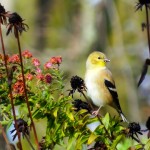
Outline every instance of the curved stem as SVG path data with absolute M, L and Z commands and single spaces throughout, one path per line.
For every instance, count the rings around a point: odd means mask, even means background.
M 18 130 L 17 119 L 16 118 L 15 107 L 13 101 L 13 96 L 12 92 L 11 85 L 9 87 L 9 91 L 11 102 L 12 111 L 14 119 L 14 121 L 16 129 L 19 142 L 20 146 L 20 150 L 22 150 L 22 146 L 20 134 Z M 1 21 L 0 24 L 0 35 L 2 47 L 2 49 L 4 57 L 4 62 L 6 70 L 7 78 L 7 80 L 9 80 L 9 76 L 7 64 L 7 60 L 5 50 L 3 39 L 1 25 Z
M 19 54 L 21 65 L 21 69 L 23 81 L 23 85 L 24 89 L 25 98 L 28 110 L 31 121 L 31 125 L 32 125 L 35 138 L 35 140 L 38 150 L 40 149 L 37 135 L 35 127 L 32 116 L 29 103 L 28 99 L 26 86 L 24 72 L 23 62 L 21 52 L 21 48 L 19 36 L 18 29 L 15 29 L 17 34 L 16 33 L 17 37 L 16 35 L 18 46 Z

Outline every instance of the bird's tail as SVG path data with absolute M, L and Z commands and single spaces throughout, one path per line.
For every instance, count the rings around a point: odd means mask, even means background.
M 124 122 L 130 123 L 129 122 L 126 118 L 124 114 L 121 112 L 119 113 L 123 121 Z

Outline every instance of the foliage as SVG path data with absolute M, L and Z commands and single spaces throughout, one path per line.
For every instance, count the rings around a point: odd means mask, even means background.
M 32 113 L 32 117 L 37 120 L 47 118 L 47 124 L 46 135 L 43 134 L 42 145 L 40 141 L 39 143 L 43 149 L 49 148 L 53 149 L 57 145 L 61 145 L 68 149 L 82 149 L 83 144 L 92 145 L 90 144 L 97 143 L 93 146 L 100 146 L 98 143 L 105 145 L 106 149 L 116 149 L 117 145 L 122 141 L 124 141 L 126 137 L 130 132 L 128 127 L 124 127 L 119 118 L 114 117 L 112 118 L 108 113 L 101 119 L 103 124 L 98 125 L 92 133 L 88 125 L 95 122 L 99 121 L 97 117 L 91 117 L 90 111 L 88 107 L 85 107 L 86 103 L 81 101 L 79 102 L 85 105 L 79 105 L 80 109 L 76 108 L 79 106 L 73 103 L 74 101 L 72 97 L 64 94 L 65 92 L 64 87 L 64 77 L 63 73 L 61 69 L 62 58 L 59 56 L 50 58 L 46 63 L 42 66 L 39 60 L 33 57 L 31 53 L 27 50 L 22 52 L 24 68 L 24 72 L 26 83 L 27 88 L 27 92 Z M 17 54 L 11 56 L 7 56 L 7 63 L 9 70 L 9 80 L 8 82 L 4 66 L 4 60 L 3 55 L 0 55 L 0 63 L 1 65 L 0 72 L 2 72 L 0 79 L 1 85 L 1 96 L 0 94 L 1 103 L 0 108 L 2 113 L 1 114 L 3 118 L 0 122 L 4 125 L 11 124 L 13 120 L 11 112 L 10 98 L 9 95 L 8 86 L 12 86 L 12 92 L 15 106 L 19 106 L 19 115 L 16 117 L 25 119 L 29 126 L 32 124 L 28 115 L 28 110 L 26 106 L 24 92 L 20 67 L 20 60 Z M 70 80 L 74 82 L 80 77 L 75 76 Z M 77 85 L 82 89 L 84 88 L 77 83 Z M 78 88 L 78 92 L 81 93 L 81 92 Z M 107 132 L 103 129 L 106 128 Z M 82 81 L 81 84 L 85 84 Z M 81 108 L 84 106 L 85 109 Z
M 132 149 L 140 150 L 141 149 L 149 149 L 150 145 L 150 141 L 143 142 L 139 139 L 138 134 L 142 135 L 142 131 L 140 126 L 138 123 L 132 122 L 128 124 L 124 124 L 118 117 L 111 117 L 108 112 L 104 117 L 92 116 L 93 107 L 88 103 L 78 100 L 74 100 L 73 95 L 76 91 L 88 101 L 85 94 L 86 88 L 83 79 L 77 76 L 71 77 L 71 90 L 69 90 L 67 96 L 65 89 L 65 81 L 63 72 L 61 69 L 62 60 L 61 56 L 52 57 L 43 65 L 41 65 L 40 60 L 36 58 L 27 50 L 22 52 L 20 42 L 19 35 L 29 27 L 23 21 L 23 19 L 16 13 L 9 14 L 5 11 L 4 7 L 0 5 L 0 18 L 1 16 L 0 25 L 7 24 L 8 28 L 7 35 L 13 31 L 14 35 L 17 40 L 19 53 L 11 56 L 5 54 L 3 42 L 2 43 L 3 54 L 0 54 L 0 96 L 1 124 L 9 126 L 15 121 L 14 128 L 11 132 L 17 131 L 13 137 L 13 141 L 18 135 L 19 143 L 19 149 L 22 149 L 21 145 L 20 134 L 25 137 L 32 149 L 35 149 L 33 145 L 30 141 L 29 132 L 29 127 L 35 127 L 32 118 L 37 120 L 46 119 L 46 132 L 41 141 L 36 141 L 36 132 L 34 132 L 35 136 L 35 142 L 40 150 L 54 149 L 56 145 L 60 145 L 68 150 L 76 149 L 74 150 L 86 149 L 95 150 L 112 150 L 119 149 L 118 146 L 123 147 L 126 139 L 131 138 L 137 142 Z M 99 123 L 93 131 L 90 127 L 90 125 L 98 122 Z M 19 106 L 19 112 L 16 116 L 14 106 Z M 148 132 L 150 122 L 148 118 L 148 120 L 146 124 Z M 128 149 L 132 145 L 126 145 Z M 9 24 L 6 23 L 8 18 Z M 2 31 L 1 34 L 1 42 L 2 40 Z M 138 4 L 138 9 L 140 9 L 143 5 L 140 8 Z M 13 115 L 11 112 L 13 109 Z M 149 131 L 148 136 L 149 138 Z

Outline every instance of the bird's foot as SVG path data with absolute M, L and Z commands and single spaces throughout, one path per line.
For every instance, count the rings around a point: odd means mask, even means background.
M 92 112 L 92 115 L 97 116 L 99 115 L 99 109 L 97 110 Z

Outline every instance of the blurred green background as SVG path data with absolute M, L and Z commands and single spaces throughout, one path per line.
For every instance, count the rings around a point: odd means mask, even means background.
M 142 31 L 141 23 L 145 23 L 145 8 L 141 11 L 135 11 L 138 0 L 84 0 L 34 0 L 30 1 L 22 0 L 1 0 L 1 4 L 5 7 L 6 11 L 17 12 L 26 21 L 23 21 L 29 25 L 29 30 L 23 33 L 21 37 L 22 50 L 28 49 L 38 58 L 44 63 L 52 56 L 56 56 L 58 55 L 63 57 L 62 69 L 64 70 L 68 86 L 71 76 L 76 75 L 84 78 L 86 57 L 94 50 L 98 50 L 106 53 L 107 56 L 111 61 L 108 66 L 112 72 L 115 79 L 122 109 L 124 113 L 130 121 L 136 121 L 144 124 L 150 114 L 150 77 L 148 74 L 139 89 L 137 85 L 145 59 L 149 57 L 146 30 Z M 7 52 L 10 54 L 17 52 L 17 48 L 16 43 L 11 36 L 7 37 L 4 35 Z M 113 109 L 108 111 L 115 113 Z

